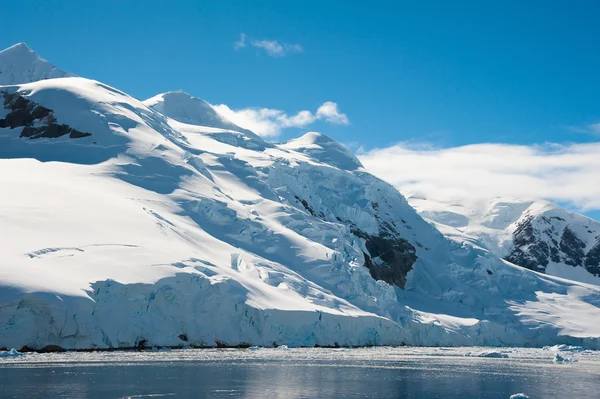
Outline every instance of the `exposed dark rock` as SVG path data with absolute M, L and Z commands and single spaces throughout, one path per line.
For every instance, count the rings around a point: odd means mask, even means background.
M 51 110 L 42 106 L 38 105 L 36 105 L 31 112 L 30 116 L 35 120 L 45 118 L 50 116 L 52 112 Z M 54 118 L 49 122 L 55 122 Z
M 36 139 L 43 138 L 57 138 L 68 134 L 71 139 L 81 138 L 91 136 L 90 133 L 79 131 L 65 124 L 57 124 L 54 116 L 51 110 L 35 103 L 16 93 L 9 94 L 5 92 L 1 94 L 4 99 L 4 108 L 10 111 L 4 119 L 0 119 L 0 128 L 13 128 L 23 127 L 20 136 L 22 138 Z
M 551 251 L 548 245 L 545 241 L 541 241 L 536 238 L 532 217 L 528 217 L 519 225 L 513 234 L 514 249 L 505 259 L 510 262 L 529 269 L 537 271 L 544 271 L 548 264 Z
M 136 349 L 141 350 L 145 349 L 146 348 L 147 340 L 145 339 L 141 339 L 137 342 L 136 347 Z
M 417 259 L 416 250 L 408 241 L 400 237 L 386 234 L 375 236 L 367 234 L 355 228 L 352 232 L 359 237 L 365 239 L 365 246 L 369 253 L 364 253 L 365 266 L 368 268 L 372 277 L 377 280 L 381 280 L 404 289 L 406 282 L 406 277 L 408 273 Z
M 312 208 L 311 208 L 306 200 L 302 199 L 297 196 L 295 196 L 296 200 L 298 200 L 303 206 L 312 216 L 316 216 L 316 214 Z M 321 217 L 323 217 L 322 215 Z
M 236 348 L 245 349 L 249 348 L 254 345 L 246 342 L 240 342 L 239 344 L 235 345 L 230 345 L 223 341 L 219 340 L 215 340 L 215 344 L 217 348 Z M 205 347 L 202 348 L 211 348 L 207 346 Z
M 544 272 L 549 262 L 561 263 L 575 267 L 583 267 L 592 274 L 600 277 L 600 238 L 586 255 L 586 244 L 567 224 L 562 231 L 556 229 L 553 221 L 565 222 L 564 218 L 540 216 L 536 218 L 530 217 L 523 220 L 513 234 L 513 250 L 505 259 L 520 266 L 537 271 Z
M 66 352 L 66 349 L 63 348 L 57 345 L 46 345 L 40 350 L 38 351 L 41 353 L 53 353 Z
M 565 255 L 564 262 L 571 266 L 575 266 L 582 265 L 585 257 L 584 248 L 585 250 L 585 243 L 575 235 L 575 233 L 567 226 L 564 230 L 560 244 L 560 248 Z
M 91 133 L 80 132 L 64 124 L 59 125 L 57 124 L 50 124 L 48 125 L 39 127 L 25 126 L 22 131 L 20 137 L 23 138 L 23 137 L 32 139 L 45 138 L 57 138 L 69 134 L 71 138 L 81 138 L 91 136 Z
M 550 258 L 553 262 L 558 263 L 560 262 L 560 253 L 557 246 L 556 247 L 556 242 L 552 242 L 554 243 L 554 246 L 550 247 Z
M 374 279 L 383 281 L 401 288 L 405 287 L 407 274 L 417 260 L 416 249 L 409 241 L 399 235 L 396 224 L 393 220 L 389 221 L 382 220 L 379 210 L 380 208 L 379 203 L 373 201 L 371 204 L 376 218 L 379 223 L 379 235 L 370 235 L 352 226 L 352 231 L 354 235 L 365 239 L 365 246 L 369 253 L 364 253 L 365 265 Z M 412 229 L 404 219 L 400 219 L 406 228 Z
M 91 133 L 83 132 L 73 129 L 71 129 L 70 134 L 70 138 L 73 139 L 81 138 L 91 136 Z M 64 126 L 66 125 L 61 125 Z
M 178 336 L 180 340 L 185 341 L 187 342 L 188 340 L 187 336 L 185 334 L 181 334 Z
M 586 269 L 591 273 L 596 276 L 600 277 L 600 239 L 599 237 L 594 245 L 586 255 L 585 264 Z
M 338 216 L 334 216 L 337 221 L 349 225 L 354 235 L 365 240 L 365 246 L 368 252 L 363 252 L 365 264 L 373 278 L 377 280 L 381 280 L 404 289 L 406 282 L 406 277 L 412 266 L 417 261 L 416 249 L 410 242 L 399 235 L 396 224 L 392 221 L 382 221 L 379 215 L 380 205 L 376 201 L 370 204 L 379 223 L 379 235 L 374 235 L 368 234 L 360 230 L 350 221 L 344 221 Z M 313 216 L 325 218 L 324 212 L 316 213 L 307 201 L 295 195 L 296 200 Z M 410 229 L 405 220 L 402 220 L 406 227 Z M 421 248 L 423 244 L 418 244 Z

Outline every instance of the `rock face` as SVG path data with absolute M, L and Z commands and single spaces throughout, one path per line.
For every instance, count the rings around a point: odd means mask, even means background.
M 537 222 L 532 216 L 519 223 L 517 228 L 513 234 L 513 243 L 514 247 L 511 253 L 504 258 L 511 262 L 535 271 L 544 271 L 551 258 L 555 262 L 560 262 L 558 247 L 558 243 L 553 237 L 551 243 L 539 240 L 536 234 L 537 230 L 533 225 Z M 540 220 L 547 224 L 548 226 L 544 233 L 553 235 L 557 235 L 548 218 L 542 217 Z
M 52 110 L 37 104 L 24 97 L 18 93 L 10 93 L 0 90 L 0 94 L 3 98 L 4 108 L 7 112 L 5 117 L 0 120 L 0 128 L 8 128 L 12 129 L 21 128 L 20 137 L 29 139 L 52 138 L 56 138 L 68 135 L 72 139 L 81 138 L 91 136 L 90 133 L 78 131 L 65 124 L 58 124 L 53 114 Z
M 364 253 L 365 261 L 365 265 L 369 270 L 372 277 L 377 280 L 381 280 L 404 289 L 408 274 L 412 269 L 412 267 L 417 260 L 416 249 L 408 240 L 400 236 L 399 231 L 395 222 L 382 220 L 378 202 L 372 202 L 370 206 L 374 209 L 374 214 L 377 220 L 379 231 L 379 235 L 370 235 L 352 226 L 353 234 L 365 240 L 365 246 L 368 252 Z M 401 219 L 402 224 L 406 224 L 405 220 Z
M 371 206 L 374 211 L 375 219 L 377 220 L 378 234 L 369 234 L 362 231 L 350 220 L 343 220 L 337 215 L 336 220 L 345 224 L 350 227 L 352 234 L 358 238 L 364 240 L 365 250 L 363 250 L 364 260 L 364 264 L 369 270 L 371 276 L 376 280 L 380 280 L 403 289 L 406 283 L 407 275 L 418 258 L 416 254 L 415 247 L 398 233 L 398 229 L 393 227 L 390 222 L 382 221 L 379 215 L 379 207 L 377 202 L 372 202 Z M 325 214 L 321 211 L 317 213 L 305 200 L 296 196 L 296 200 L 313 216 L 325 219 Z
M 593 275 L 600 276 L 600 238 L 596 243 L 590 250 L 587 254 L 585 260 L 585 266 L 588 271 Z
M 529 216 L 518 222 L 512 237 L 513 243 L 511 252 L 504 258 L 509 261 L 532 270 L 545 272 L 549 263 L 564 264 L 573 267 L 583 267 L 592 275 L 599 277 L 600 260 L 598 256 L 600 252 L 600 237 L 595 237 L 596 241 L 591 247 L 574 231 L 564 218 L 557 216 L 542 216 Z M 584 231 L 591 231 L 588 225 Z
M 414 246 L 404 239 L 385 232 L 378 236 L 372 236 L 355 229 L 354 234 L 359 237 L 364 239 L 368 253 L 364 253 L 365 261 L 365 265 L 369 270 L 372 277 L 377 280 L 381 280 L 401 288 L 405 287 L 407 276 L 417 259 Z
M 563 229 L 563 231 L 559 247 L 563 255 L 562 260 L 560 254 L 557 263 L 561 261 L 571 266 L 579 266 L 584 265 L 584 261 L 586 257 L 585 248 L 586 250 L 586 243 L 579 238 L 571 229 L 568 225 Z
M 567 210 L 547 201 L 535 201 L 503 198 L 491 200 L 485 204 L 456 200 L 449 204 L 421 198 L 408 199 L 419 210 L 420 214 L 436 223 L 447 236 L 458 241 L 470 241 L 491 251 L 514 264 L 536 271 L 589 283 L 600 284 L 600 223 L 584 216 Z

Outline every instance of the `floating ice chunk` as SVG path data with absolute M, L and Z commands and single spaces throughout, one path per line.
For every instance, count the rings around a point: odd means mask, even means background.
M 557 353 L 556 353 L 554 358 L 553 361 L 555 363 L 564 363 L 577 362 L 577 359 L 570 357 L 564 357 Z
M 496 358 L 506 358 L 510 357 L 505 353 L 496 351 L 486 351 L 482 352 L 474 353 L 470 352 L 466 352 L 464 355 L 466 357 L 475 357 Z
M 531 398 L 527 395 L 523 393 L 517 393 L 510 396 L 510 399 L 528 399 Z
M 17 350 L 13 348 L 9 351 L 0 351 L 0 358 L 15 357 L 21 356 L 23 355 L 22 353 L 17 351 Z
M 285 350 L 289 349 L 287 345 L 281 345 L 276 348 L 278 349 Z
M 562 344 L 561 345 L 557 345 L 550 347 L 544 347 L 544 349 L 547 349 L 556 352 L 582 352 L 584 349 L 580 346 L 574 346 Z

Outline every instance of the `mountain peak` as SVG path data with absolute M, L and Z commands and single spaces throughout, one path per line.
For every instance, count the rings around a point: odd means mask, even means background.
M 322 133 L 318 132 L 308 132 L 296 140 L 312 144 L 324 144 L 326 145 L 331 143 L 335 143 L 335 141 L 326 135 Z
M 20 42 L 0 52 L 0 85 L 9 85 L 25 83 L 29 83 L 40 80 L 76 76 L 61 70 L 43 58 L 23 42 Z
M 162 93 L 143 101 L 146 106 L 170 118 L 182 123 L 231 130 L 246 133 L 251 133 L 251 132 L 236 125 L 217 112 L 209 103 L 202 99 L 194 97 L 180 89 L 179 90 Z
M 189 100 L 193 100 L 194 99 L 202 101 L 204 101 L 204 100 L 197 98 L 194 97 L 182 89 L 177 89 L 179 90 L 168 91 L 157 95 L 151 98 L 158 98 L 163 97 L 161 98 L 176 97 L 185 98 Z M 151 99 L 147 100 L 148 101 Z
M 0 51 L 0 67 L 4 66 L 5 64 L 12 63 L 16 61 L 21 61 L 34 62 L 40 60 L 44 62 L 48 62 L 40 56 L 32 49 L 23 42 L 21 42 Z
M 25 42 L 20 42 L 13 45 L 2 51 L 0 51 L 0 53 L 9 52 L 21 51 L 34 52 Z
M 327 163 L 345 170 L 354 170 L 363 166 L 356 156 L 344 146 L 324 134 L 317 132 L 309 132 L 298 138 L 290 140 L 280 145 L 283 148 L 300 152 L 310 156 L 317 161 Z

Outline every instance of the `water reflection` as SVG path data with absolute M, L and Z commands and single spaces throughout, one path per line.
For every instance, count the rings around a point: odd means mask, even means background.
M 317 398 L 508 398 L 512 393 L 525 392 L 533 398 L 594 397 L 600 389 L 599 369 L 583 369 L 577 366 L 556 367 L 501 359 L 467 359 L 459 357 L 434 357 L 402 360 L 312 359 L 297 360 L 292 357 L 288 359 L 269 359 L 185 360 L 106 363 L 65 362 L 58 364 L 0 365 L 0 396 L 8 398 L 40 397 L 99 398 L 187 397 L 194 398 L 261 398 L 284 399 Z

